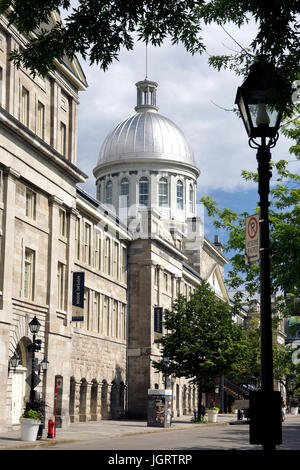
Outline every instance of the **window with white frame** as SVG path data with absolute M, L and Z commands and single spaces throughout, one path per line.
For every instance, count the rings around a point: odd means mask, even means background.
M 57 278 L 57 308 L 60 310 L 65 310 L 65 266 L 63 263 L 59 262 L 58 261 Z
M 21 97 L 20 116 L 20 120 L 24 125 L 28 127 L 29 123 L 29 91 L 23 86 L 22 85 L 21 93 Z
M 177 205 L 177 209 L 182 210 L 183 210 L 183 183 L 180 179 L 177 183 L 176 187 Z
M 101 232 L 100 232 L 97 230 L 96 229 L 95 236 L 95 254 L 94 258 L 95 268 L 98 270 L 102 269 L 101 268 Z
M 112 319 L 111 323 L 112 329 L 112 337 L 117 337 L 118 327 L 118 301 L 116 300 L 112 300 Z
M 24 288 L 23 292 L 24 294 L 24 298 L 28 299 L 29 300 L 33 300 L 34 298 L 34 289 L 35 267 L 35 252 L 29 248 L 25 248 L 24 261 Z
M 94 292 L 94 302 L 93 321 L 93 331 L 98 332 L 100 332 L 100 298 L 101 294 L 98 292 Z
M 26 188 L 26 192 L 25 196 L 26 200 L 26 216 L 33 220 L 37 219 L 36 218 L 36 193 L 28 188 Z
M 121 180 L 120 187 L 120 196 L 122 196 L 127 199 L 126 200 L 125 207 L 128 207 L 129 201 L 129 183 L 128 178 L 124 178 Z
M 85 222 L 84 227 L 84 252 L 83 261 L 88 264 L 91 264 L 91 226 L 89 223 Z
M 60 236 L 66 237 L 66 214 L 65 210 L 60 208 L 59 211 L 59 232 Z
M 159 203 L 159 207 L 168 207 L 168 180 L 165 178 L 161 178 L 159 181 L 158 193 Z
M 189 189 L 189 209 L 190 213 L 194 213 L 194 191 L 193 186 L 194 185 L 190 184 Z
M 66 156 L 66 145 L 67 141 L 66 130 L 66 125 L 62 122 L 60 122 L 60 153 L 64 156 Z
M 150 201 L 150 188 L 149 181 L 147 177 L 142 177 L 139 181 L 139 205 L 143 205 L 144 206 L 149 207 Z
M 104 255 L 104 271 L 105 273 L 110 275 L 111 273 L 111 241 L 109 237 L 107 237 L 105 238 Z
M 105 191 L 105 203 L 109 205 L 112 205 L 112 181 L 108 181 L 106 184 Z
M 85 330 L 89 330 L 90 328 L 90 290 L 87 288 L 85 288 L 84 291 L 84 319 L 83 326 Z
M 121 255 L 122 253 L 121 260 L 121 281 L 124 283 L 126 283 L 127 279 L 127 251 L 126 247 L 123 246 L 121 250 Z
M 75 256 L 78 261 L 80 258 L 80 232 L 81 222 L 79 217 L 77 217 L 75 223 Z
M 109 300 L 108 296 L 104 295 L 103 298 L 103 333 L 108 336 L 109 334 Z
M 120 329 L 119 331 L 121 341 L 126 339 L 126 306 L 124 303 L 120 303 Z
M 114 241 L 113 248 L 113 274 L 112 274 L 114 278 L 119 279 L 119 245 L 117 241 Z
M 39 101 L 38 100 L 37 110 L 37 114 L 36 121 L 37 119 L 36 126 L 36 130 L 38 137 L 44 139 L 45 129 L 45 106 Z

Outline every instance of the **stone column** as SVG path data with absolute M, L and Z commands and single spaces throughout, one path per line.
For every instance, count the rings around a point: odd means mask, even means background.
M 66 285 L 67 305 L 66 309 L 67 309 L 67 327 L 70 323 L 72 318 L 72 305 L 73 283 L 73 274 L 75 259 L 75 255 L 76 251 L 75 242 L 76 244 L 75 238 L 76 222 L 79 212 L 75 209 L 71 207 L 67 211 L 69 228 L 68 232 L 69 234 L 68 238 L 67 255 L 67 261 L 66 272 L 67 280 Z
M 59 208 L 62 203 L 60 199 L 53 195 L 49 200 L 50 210 L 50 221 L 49 250 L 49 261 L 48 284 L 48 295 L 49 315 L 48 322 L 49 328 L 49 332 L 53 331 L 54 326 L 56 322 L 57 296 L 57 271 L 58 263 L 57 250 L 57 246 L 59 231 Z
M 80 393 L 81 381 L 79 381 L 75 380 L 75 388 L 74 413 L 74 423 L 78 423 L 79 421 L 79 415 L 80 397 Z
M 7 407 L 7 386 L 8 370 L 9 352 L 10 330 L 13 319 L 12 298 L 14 286 L 13 285 L 13 270 L 12 255 L 15 250 L 14 242 L 15 224 L 15 202 L 16 180 L 21 175 L 11 168 L 6 168 L 3 172 L 4 181 L 3 204 L 3 218 L 1 248 L 2 267 L 0 275 L 0 289 L 1 293 L 0 300 L 0 375 L 0 430 L 6 431 L 11 422 L 11 407 Z

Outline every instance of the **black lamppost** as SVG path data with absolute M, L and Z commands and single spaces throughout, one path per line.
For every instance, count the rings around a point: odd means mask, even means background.
M 259 223 L 260 241 L 260 326 L 261 348 L 261 385 L 262 393 L 255 395 L 254 402 L 254 413 L 256 425 L 252 443 L 263 444 L 265 450 L 275 450 L 275 444 L 280 444 L 281 434 L 281 420 L 279 431 L 278 424 L 274 420 L 280 410 L 280 398 L 274 390 L 273 377 L 272 334 L 271 294 L 270 275 L 269 225 L 269 203 L 268 199 L 270 187 L 269 182 L 272 174 L 270 164 L 271 155 L 270 151 L 276 144 L 278 137 L 278 131 L 282 114 L 269 105 L 269 88 L 272 78 L 269 68 L 259 62 L 251 66 L 249 75 L 242 86 L 238 88 L 235 102 L 238 106 L 249 138 L 249 147 L 257 149 L 258 172 L 258 192 L 260 196 L 260 219 Z M 268 408 L 272 409 L 273 416 L 268 417 L 266 421 L 259 432 L 259 407 L 261 412 L 265 412 Z M 251 425 L 250 427 L 250 443 L 251 441 Z M 259 143 L 254 139 L 260 139 Z
M 31 382 L 30 397 L 30 401 L 33 401 L 35 398 L 35 390 L 34 392 L 35 384 L 35 352 L 40 350 L 42 341 L 36 339 L 36 334 L 38 334 L 41 325 L 36 316 L 35 316 L 31 322 L 29 324 L 29 328 L 30 330 L 33 335 L 33 341 L 31 346 L 32 358 Z

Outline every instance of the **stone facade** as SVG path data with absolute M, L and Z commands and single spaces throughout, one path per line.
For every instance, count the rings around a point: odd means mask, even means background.
M 9 27 L 5 16 L 0 16 L 0 292 L 0 430 L 4 431 L 18 425 L 23 406 L 29 396 L 32 359 L 30 348 L 33 339 L 28 324 L 36 315 L 41 325 L 37 338 L 43 342 L 36 356 L 38 365 L 44 357 L 50 363 L 47 372 L 41 372 L 36 365 L 35 373 L 38 379 L 36 390 L 48 405 L 46 418 L 53 417 L 55 393 L 58 425 L 65 426 L 72 422 L 132 416 L 142 418 L 146 416 L 148 388 L 164 388 L 164 377 L 152 369 L 151 360 L 162 356 L 157 340 L 163 332 L 154 330 L 154 307 L 170 308 L 179 292 L 188 297 L 203 277 L 219 288 L 215 292 L 226 300 L 226 292 L 223 285 L 223 265 L 227 262 L 221 250 L 203 237 L 202 220 L 195 217 L 195 186 L 199 170 L 189 162 L 192 153 L 184 143 L 185 161 L 178 154 L 174 163 L 158 160 L 124 163 L 117 169 L 115 164 L 95 167 L 99 201 L 77 188 L 77 184 L 85 181 L 86 176 L 76 165 L 77 112 L 78 94 L 88 86 L 78 61 L 58 64 L 56 69 L 43 79 L 38 76 L 34 78 L 21 68 L 17 69 L 8 59 L 9 50 L 26 45 L 26 40 L 13 26 Z M 170 385 L 173 390 L 173 414 L 191 413 L 197 404 L 197 391 L 184 379 L 173 378 Z M 135 207 L 125 221 L 111 209 L 118 208 L 119 184 L 126 171 L 130 177 L 130 195 Z M 74 272 L 84 273 L 84 304 L 83 321 L 72 321 L 73 277 Z M 149 176 L 151 194 L 149 207 L 139 207 L 139 185 L 143 176 Z M 160 191 L 161 177 L 170 182 L 169 209 L 156 204 L 164 195 Z M 105 185 L 111 178 L 116 189 L 112 193 L 112 207 L 105 204 Z M 15 353 L 20 357 L 20 364 L 15 369 L 10 366 L 10 359 Z M 175 132 L 180 145 L 182 134 L 169 123 L 169 132 Z M 182 210 L 176 209 L 183 200 Z

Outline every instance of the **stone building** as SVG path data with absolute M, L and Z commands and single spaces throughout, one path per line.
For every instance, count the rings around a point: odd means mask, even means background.
M 217 240 L 213 243 L 204 237 L 202 219 L 196 216 L 196 187 L 199 174 L 192 151 L 181 130 L 171 121 L 158 113 L 156 102 L 157 84 L 147 79 L 137 83 L 138 100 L 134 115 L 120 124 L 103 143 L 95 170 L 97 199 L 76 186 L 86 180 L 86 175 L 77 167 L 76 156 L 78 94 L 87 88 L 85 76 L 77 60 L 56 63 L 56 69 L 45 78 L 33 77 L 24 69 L 17 69 L 8 59 L 8 53 L 15 48 L 26 47 L 26 38 L 2 15 L 0 21 L 0 318 L 0 431 L 16 426 L 30 391 L 32 367 L 32 335 L 29 330 L 29 322 L 36 316 L 41 325 L 37 336 L 42 342 L 34 363 L 35 389 L 48 404 L 47 417 L 53 416 L 55 390 L 58 426 L 65 426 L 72 422 L 129 416 L 146 417 L 147 388 L 163 388 L 164 378 L 151 368 L 151 359 L 162 355 L 157 340 L 163 332 L 161 313 L 164 308 L 170 308 L 178 293 L 189 296 L 202 278 L 207 279 L 219 297 L 228 300 L 223 281 L 223 267 L 227 261 Z M 197 397 L 196 391 L 186 380 L 175 378 L 171 384 L 174 393 L 173 414 L 192 413 Z M 84 273 L 84 321 L 74 321 L 73 312 L 73 273 Z M 43 357 L 50 363 L 46 373 L 39 369 Z M 12 367 L 10 359 L 17 355 L 20 360 L 18 367 Z M 58 18 L 54 12 L 51 17 L 54 24 Z

